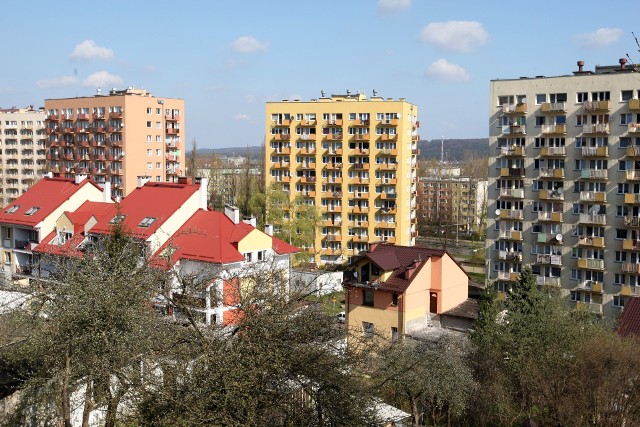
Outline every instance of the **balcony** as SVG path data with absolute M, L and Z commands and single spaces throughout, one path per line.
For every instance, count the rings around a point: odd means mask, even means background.
M 352 238 L 353 242 L 362 243 L 368 242 L 369 240 L 369 236 L 367 235 L 356 235 L 358 234 L 352 236 Z
M 629 180 L 635 181 L 636 180 L 640 180 L 640 169 L 636 170 L 630 170 L 626 171 L 626 179 Z
M 525 175 L 525 168 L 517 167 L 511 167 L 507 168 L 501 168 L 500 171 L 500 177 L 524 177 Z
M 537 236 L 537 242 L 540 243 L 545 243 L 562 244 L 562 238 L 558 239 L 558 236 L 562 237 L 561 234 L 557 233 L 538 233 Z
M 278 133 L 276 134 L 272 134 L 272 139 L 275 141 L 289 141 L 291 137 L 291 135 L 289 134 Z
M 341 177 L 329 177 L 324 180 L 324 183 L 335 184 L 342 184 L 343 182 L 343 178 Z
M 496 251 L 498 252 L 497 257 L 497 259 L 502 260 L 517 262 L 522 262 L 523 255 L 522 252 L 510 251 L 503 250 L 501 251 Z
M 538 195 L 539 200 L 557 200 L 561 201 L 564 200 L 564 195 L 563 191 L 555 190 L 539 190 Z
M 588 303 L 580 301 L 576 301 L 576 310 L 579 311 L 587 311 L 596 314 L 602 314 L 603 309 L 602 308 L 602 304 L 596 303 Z
M 180 116 L 176 114 L 176 115 L 171 114 L 173 113 L 167 113 L 169 114 L 165 114 L 165 120 L 171 122 L 178 121 Z
M 341 133 L 328 133 L 330 134 L 325 134 L 324 136 L 326 140 L 335 141 L 341 141 L 343 138 L 343 134 Z
M 118 132 L 118 133 L 123 131 L 122 130 L 123 128 L 119 126 L 108 126 L 107 128 L 107 132 L 111 133 Z
M 605 264 L 603 259 L 583 258 L 578 258 L 577 266 L 582 269 L 597 270 L 601 271 L 605 269 Z
M 343 124 L 343 120 L 341 119 L 330 119 L 325 122 L 325 126 L 342 126 Z
M 538 212 L 538 221 L 553 222 L 562 222 L 563 220 L 563 213 L 561 212 L 550 212 L 540 211 L 542 212 Z
M 504 210 L 500 210 L 500 215 L 498 216 L 502 219 L 513 219 L 522 220 L 524 217 L 524 211 L 520 209 L 502 209 Z
M 640 251 L 640 240 L 626 239 L 622 241 L 623 245 L 623 250 L 625 250 Z
M 307 127 L 313 127 L 317 125 L 317 120 L 312 120 L 302 119 L 300 122 L 300 126 Z
M 540 156 L 547 157 L 565 157 L 566 155 L 566 150 L 564 146 L 560 146 L 562 147 L 541 147 L 540 152 Z
M 636 286 L 623 285 L 621 288 L 620 295 L 623 296 L 639 296 L 640 294 L 640 287 Z
M 518 280 L 519 273 L 515 272 L 507 272 L 499 271 L 497 274 L 497 280 L 500 281 L 507 281 L 514 282 Z
M 279 120 L 275 120 L 272 124 L 272 127 L 287 127 L 291 125 L 291 119 L 277 119 Z
M 640 123 L 629 123 L 628 126 L 628 132 L 631 133 L 640 133 Z
M 114 111 L 116 112 L 111 112 L 109 113 L 109 117 L 113 119 L 120 118 L 122 118 L 123 114 L 123 112 L 121 111 Z
M 378 155 L 387 156 L 397 156 L 398 154 L 398 150 L 396 149 L 382 149 L 378 151 Z
M 397 119 L 381 119 L 380 121 L 380 125 L 386 126 L 384 125 L 391 126 L 396 126 L 399 124 L 399 120 Z
M 504 125 L 501 130 L 502 134 L 518 134 L 522 135 L 526 134 L 526 126 L 524 125 Z
M 567 132 L 566 124 L 556 124 L 552 125 L 543 125 L 541 128 L 541 133 L 544 135 L 565 135 Z
M 552 277 L 540 276 L 536 276 L 536 284 L 540 286 L 559 287 L 561 286 L 561 282 L 560 277 Z
M 367 213 L 369 212 L 369 208 L 365 206 L 355 206 L 351 207 L 351 212 L 354 213 Z
M 640 228 L 640 217 L 636 216 L 625 216 L 624 219 L 624 223 L 625 227 L 636 228 Z
M 398 135 L 396 134 L 382 134 L 380 138 L 381 141 L 397 141 L 398 139 Z
M 511 103 L 507 103 L 502 105 L 502 113 L 505 114 L 523 114 L 527 113 L 527 104 L 525 103 L 517 103 L 515 104 Z
M 602 101 L 587 101 L 583 103 L 583 107 L 585 111 L 609 111 L 611 108 L 611 101 L 609 100 L 604 100 Z
M 360 127 L 369 126 L 370 126 L 370 120 L 366 120 L 354 119 L 352 122 L 352 126 Z
M 576 288 L 576 290 L 585 290 L 597 293 L 602 293 L 603 291 L 603 282 L 589 280 L 585 280 L 580 282 Z
M 537 264 L 548 265 L 561 266 L 562 264 L 562 259 L 560 255 L 541 254 L 537 254 L 536 257 L 536 262 Z
M 621 268 L 623 273 L 625 273 L 640 274 L 640 263 L 623 262 Z
M 342 212 L 342 207 L 339 205 L 334 205 L 328 204 L 326 207 L 327 211 L 330 212 Z
M 507 147 L 500 147 L 500 155 L 504 157 L 521 157 L 525 156 L 525 148 L 521 146 L 511 146 Z
M 606 200 L 606 193 L 604 192 L 585 191 L 581 191 L 579 195 L 579 200 L 583 202 L 605 202 Z
M 605 225 L 606 225 L 606 215 L 602 214 L 580 214 L 579 219 L 579 223 L 582 224 Z
M 563 179 L 565 178 L 564 169 L 562 168 L 541 168 L 539 172 L 539 178 L 548 178 Z
M 311 134 L 303 133 L 299 135 L 298 134 L 298 138 L 301 140 L 308 141 L 314 141 L 317 139 L 316 134 Z
M 609 153 L 608 152 L 608 147 L 602 146 L 600 147 L 583 147 L 581 148 L 582 156 L 585 157 L 608 157 Z
M 640 204 L 640 194 L 630 193 L 628 193 L 624 195 L 624 203 L 627 204 Z
M 415 148 L 411 150 L 412 155 L 420 155 L 420 149 Z
M 599 180 L 604 179 L 604 180 L 608 179 L 608 171 L 605 169 L 584 169 L 581 171 L 580 178 L 583 179 L 595 179 Z
M 599 124 L 587 124 L 583 125 L 583 130 L 581 131 L 585 134 L 609 134 L 610 130 L 609 124 L 607 123 L 603 123 Z
M 277 147 L 279 148 L 275 148 L 270 152 L 273 154 L 284 154 L 288 155 L 291 154 L 291 148 L 289 147 Z
M 397 194 L 395 193 L 390 193 L 384 192 L 380 194 L 381 199 L 384 200 L 393 200 L 397 199 Z
M 377 166 L 378 170 L 383 171 L 393 171 L 397 170 L 397 164 L 395 163 L 378 163 Z
M 396 242 L 396 237 L 394 236 L 381 236 L 380 239 L 381 241 L 393 244 L 397 243 Z
M 370 141 L 371 137 L 370 138 L 370 134 L 355 134 L 351 136 L 354 141 Z
M 499 197 L 502 198 L 507 198 L 524 199 L 524 189 L 501 188 L 500 191 Z
M 339 234 L 329 234 L 325 236 L 325 240 L 327 241 L 340 242 L 342 241 L 341 235 Z
M 274 162 L 272 166 L 272 168 L 277 169 L 289 169 L 290 167 L 290 163 L 288 162 Z
M 341 164 L 343 163 L 326 163 L 324 167 L 327 170 L 341 170 L 343 165 Z M 340 182 L 342 182 L 341 180 Z
M 370 166 L 370 164 L 368 163 L 354 163 L 351 165 L 353 169 L 360 170 L 369 170 Z
M 543 103 L 541 106 L 541 112 L 547 114 L 562 113 L 566 112 L 566 103 L 564 102 L 554 102 L 552 103 Z
M 504 231 L 500 231 L 498 238 L 500 239 L 507 240 L 522 241 L 522 231 L 508 230 Z
M 581 246 L 590 247 L 605 248 L 604 237 L 586 236 L 579 236 L 578 241 L 578 245 Z
M 308 169 L 315 170 L 317 166 L 318 165 L 314 162 L 307 162 L 299 164 L 297 169 L 301 170 Z
M 300 182 L 309 184 L 310 183 L 315 183 L 316 181 L 316 177 L 312 176 L 303 176 L 300 178 Z
M 638 99 L 630 99 L 628 102 L 628 106 L 629 110 L 640 110 L 640 100 Z

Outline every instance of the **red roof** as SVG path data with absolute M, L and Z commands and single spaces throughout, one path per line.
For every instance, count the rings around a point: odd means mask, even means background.
M 640 338 L 640 297 L 629 297 L 624 305 L 624 308 L 618 320 L 617 332 L 622 336 L 635 335 Z
M 86 178 L 77 185 L 73 179 L 59 178 L 51 178 L 45 177 L 32 186 L 31 188 L 6 207 L 0 213 L 0 223 L 6 223 L 24 225 L 34 227 L 46 218 L 74 195 L 78 190 L 86 185 L 92 185 L 102 191 L 96 184 Z M 26 213 L 35 208 L 39 208 L 30 215 Z
M 124 216 L 122 223 L 126 231 L 130 232 L 134 237 L 146 239 L 155 233 L 169 217 L 175 213 L 193 194 L 199 191 L 199 184 L 181 184 L 161 182 L 148 182 L 143 186 L 135 189 L 118 204 L 111 204 L 105 214 L 98 218 L 98 223 L 91 229 L 91 233 L 102 234 L 110 234 L 112 227 L 112 221 L 118 213 Z M 149 219 L 147 226 L 142 225 L 144 219 Z
M 237 244 L 256 228 L 243 222 L 235 224 L 222 212 L 199 209 L 176 233 L 155 255 L 156 264 L 164 264 L 159 260 L 167 247 L 171 246 L 174 251 L 170 260 L 172 264 L 182 259 L 196 260 L 219 264 L 225 264 L 244 261 L 244 256 L 237 250 Z M 293 253 L 300 250 L 275 238 L 272 238 L 272 248 L 279 254 Z

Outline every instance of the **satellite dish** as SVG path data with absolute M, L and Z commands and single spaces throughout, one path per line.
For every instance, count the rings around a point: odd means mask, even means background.
M 563 237 L 562 234 L 557 234 L 556 236 L 556 240 L 559 242 L 561 242 Z
M 556 190 L 559 195 L 562 195 L 564 193 L 564 189 L 561 187 Z
M 499 216 L 501 212 L 500 209 L 496 209 L 495 211 L 495 215 L 498 216 Z
M 528 103 L 527 102 L 527 98 L 524 98 L 520 101 L 524 104 Z

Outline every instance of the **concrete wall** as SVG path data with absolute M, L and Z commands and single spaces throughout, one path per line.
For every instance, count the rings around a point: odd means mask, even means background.
M 313 293 L 319 295 L 325 295 L 334 292 L 338 292 L 342 290 L 343 272 L 322 272 L 312 271 L 292 270 L 291 275 L 291 287 L 293 291 L 297 291 Z

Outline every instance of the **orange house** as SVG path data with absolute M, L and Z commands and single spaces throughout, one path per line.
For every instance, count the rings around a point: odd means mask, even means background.
M 351 333 L 361 333 L 366 336 L 375 334 L 395 340 L 405 335 L 424 328 L 431 324 L 431 320 L 439 320 L 439 315 L 466 301 L 468 294 L 468 276 L 459 264 L 444 250 L 415 246 L 402 246 L 381 243 L 370 245 L 369 251 L 362 253 L 348 268 L 343 285 L 345 290 L 346 312 L 346 322 Z

